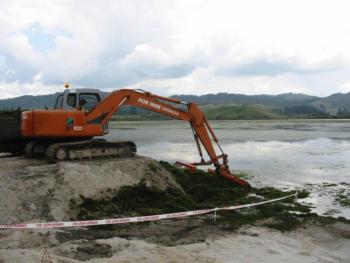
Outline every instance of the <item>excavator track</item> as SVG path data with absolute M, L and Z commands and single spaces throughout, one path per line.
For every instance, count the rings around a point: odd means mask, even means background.
M 136 145 L 132 141 L 120 142 L 109 142 L 102 140 L 88 140 L 86 141 L 73 142 L 65 143 L 55 143 L 50 145 L 47 149 L 46 153 L 46 157 L 48 161 L 52 163 L 61 161 L 72 160 L 94 159 L 114 157 L 123 158 L 131 157 L 135 156 L 137 149 Z

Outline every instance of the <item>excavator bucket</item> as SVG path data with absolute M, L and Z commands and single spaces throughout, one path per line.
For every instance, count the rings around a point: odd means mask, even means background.
M 229 170 L 225 169 L 221 169 L 220 171 L 219 169 L 219 174 L 223 177 L 231 181 L 236 184 L 250 189 L 251 187 L 251 185 L 245 180 L 237 176 L 232 174 Z
M 232 174 L 228 169 L 224 168 L 218 170 L 219 175 L 229 180 L 235 184 L 238 185 L 248 188 L 251 188 L 251 185 L 245 180 L 237 176 Z M 178 162 L 175 162 L 174 166 L 178 168 L 187 170 L 191 172 L 195 172 L 197 169 L 196 165 L 188 164 L 182 162 L 176 161 Z M 214 169 L 209 169 L 208 172 L 212 174 L 217 174 Z
M 178 162 L 175 162 L 174 166 L 178 168 L 187 170 L 191 172 L 195 172 L 197 169 L 197 167 L 193 165 L 184 163 L 182 162 L 176 161 Z

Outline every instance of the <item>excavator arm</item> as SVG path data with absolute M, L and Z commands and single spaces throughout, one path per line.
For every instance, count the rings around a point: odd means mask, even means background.
M 199 154 L 201 159 L 200 162 L 188 164 L 177 162 L 176 165 L 186 168 L 192 171 L 196 170 L 196 166 L 203 165 L 209 165 L 213 164 L 215 167 L 215 171 L 209 170 L 211 172 L 216 173 L 239 185 L 250 187 L 248 182 L 236 176 L 232 175 L 229 169 L 227 155 L 222 151 L 218 139 L 203 113 L 195 103 L 188 103 L 176 99 L 159 96 L 142 90 L 135 90 L 123 89 L 113 92 L 86 114 L 86 120 L 87 124 L 100 124 L 106 126 L 114 113 L 118 112 L 121 107 L 127 105 L 138 107 L 162 114 L 175 119 L 186 121 L 190 123 Z M 211 160 L 205 161 L 203 155 L 202 146 L 204 148 L 210 159 Z M 221 154 L 217 154 L 213 145 L 212 140 L 217 144 Z M 182 107 L 175 107 L 175 104 L 182 105 Z

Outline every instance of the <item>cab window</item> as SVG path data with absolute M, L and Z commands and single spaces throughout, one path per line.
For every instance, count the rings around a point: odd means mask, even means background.
M 90 94 L 86 93 L 81 93 L 79 96 L 79 106 L 84 109 L 84 110 L 89 111 L 99 103 L 101 99 L 100 98 L 99 94 L 91 93 Z
M 69 93 L 67 97 L 67 104 L 71 107 L 75 108 L 76 106 L 76 94 L 74 93 Z
M 63 99 L 63 95 L 59 95 L 56 100 L 55 107 L 55 109 L 61 109 L 62 107 Z

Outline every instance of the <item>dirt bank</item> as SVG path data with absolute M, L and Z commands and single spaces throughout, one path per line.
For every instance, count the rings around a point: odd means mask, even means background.
M 0 203 L 1 219 L 2 223 L 25 222 L 23 221 L 54 220 L 58 221 L 67 220 L 73 216 L 69 206 L 71 202 L 76 200 L 78 203 L 81 198 L 98 198 L 108 196 L 111 191 L 117 191 L 120 187 L 125 186 L 138 184 L 142 181 L 148 186 L 163 190 L 170 186 L 180 190 L 181 188 L 172 177 L 168 171 L 161 167 L 154 160 L 144 157 L 138 157 L 127 159 L 102 160 L 75 162 L 66 162 L 55 164 L 48 164 L 42 160 L 30 160 L 19 157 L 1 158 L 0 181 L 0 199 L 5 201 Z

